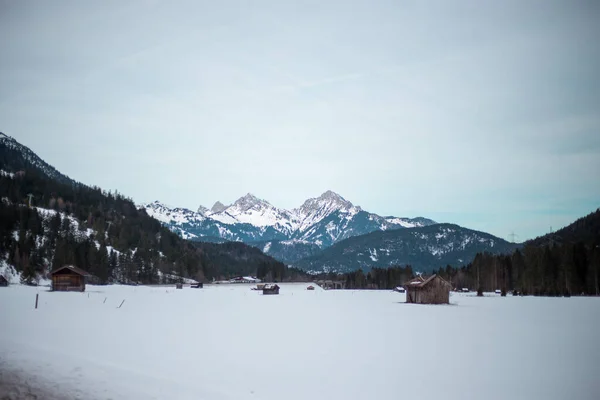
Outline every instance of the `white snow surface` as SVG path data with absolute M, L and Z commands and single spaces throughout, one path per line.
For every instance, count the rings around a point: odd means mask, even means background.
M 599 320 L 600 298 L 481 297 L 468 293 L 451 295 L 451 305 L 433 306 L 403 304 L 406 295 L 390 291 L 306 291 L 307 284 L 282 284 L 279 296 L 263 296 L 261 292 L 249 290 L 253 285 L 205 285 L 204 289 L 164 287 L 88 286 L 86 293 L 51 293 L 47 289 L 13 285 L 0 289 L 0 378 L 20 381 L 12 388 L 50 399 L 146 399 L 273 400 L 390 399 L 407 398 L 430 399 L 597 399 L 600 395 L 600 382 L 597 378 Z M 36 293 L 40 295 L 38 310 L 33 308 Z
M 14 173 L 5 171 L 4 170 L 0 170 L 0 175 L 3 176 L 11 178 L 11 179 L 14 178 Z
M 174 208 L 161 203 L 157 201 L 149 204 L 144 204 L 140 207 L 144 207 L 148 215 L 164 223 L 172 223 L 178 225 L 193 222 L 202 222 L 205 218 L 203 214 L 184 208 Z
M 411 228 L 419 226 L 422 226 L 422 224 L 418 224 L 413 222 L 407 221 L 406 218 L 391 217 L 387 217 L 389 218 L 386 218 L 386 221 L 392 224 L 401 226 L 407 228 Z

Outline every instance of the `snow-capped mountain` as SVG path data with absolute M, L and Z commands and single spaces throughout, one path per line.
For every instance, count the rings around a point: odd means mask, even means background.
M 382 217 L 365 211 L 348 201 L 338 194 L 329 190 L 316 198 L 307 199 L 299 208 L 291 210 L 277 208 L 268 202 L 249 193 L 228 206 L 218 202 L 209 210 L 201 205 L 197 212 L 187 209 L 169 207 L 157 201 L 143 205 L 147 213 L 171 228 L 185 238 L 210 241 L 217 241 L 221 239 L 246 242 L 287 241 L 286 249 L 293 243 L 300 243 L 304 249 L 307 243 L 316 245 L 320 248 L 325 248 L 340 240 L 353 236 L 367 233 L 377 230 L 383 230 L 430 225 L 436 222 L 420 217 L 415 219 L 391 217 Z
M 360 268 L 367 271 L 374 267 L 386 267 L 394 265 L 410 265 L 415 269 L 429 272 L 434 269 L 448 265 L 459 266 L 471 262 L 477 253 L 486 251 L 494 254 L 509 253 L 520 246 L 489 234 L 464 228 L 453 224 L 437 224 L 416 228 L 372 232 L 368 234 L 353 237 L 340 241 L 329 247 L 313 255 L 292 263 L 293 266 L 302 268 L 309 271 L 344 272 L 355 270 Z
M 261 229 L 271 227 L 275 230 L 285 235 L 290 235 L 296 228 L 295 217 L 292 212 L 286 210 L 278 209 L 265 200 L 260 199 L 249 193 L 236 201 L 230 206 L 219 212 L 210 213 L 209 217 L 214 220 L 230 225 L 237 224 L 248 224 Z
M 1 132 L 0 133 L 0 155 L 2 155 L 1 164 L 6 165 L 10 165 L 15 170 L 35 169 L 50 178 L 63 183 L 73 185 L 78 183 L 67 176 L 61 173 L 43 160 L 27 147 L 21 144 L 13 138 Z M 10 156 L 10 159 L 5 158 Z

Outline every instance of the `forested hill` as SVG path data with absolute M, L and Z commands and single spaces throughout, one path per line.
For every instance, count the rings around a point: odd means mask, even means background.
M 73 264 L 94 274 L 104 282 L 127 282 L 158 283 L 179 275 L 201 280 L 226 277 L 243 273 L 277 274 L 283 280 L 289 271 L 282 264 L 252 247 L 241 244 L 232 245 L 198 245 L 182 239 L 148 215 L 144 209 L 137 209 L 133 202 L 121 194 L 106 192 L 97 187 L 89 187 L 75 182 L 44 162 L 26 147 L 3 135 L 0 145 L 0 266 L 13 266 L 28 282 L 63 264 Z
M 584 217 L 580 218 L 571 224 L 557 231 L 536 238 L 525 243 L 537 246 L 552 244 L 574 243 L 579 242 L 589 245 L 600 245 L 600 208 Z
M 30 149 L 16 141 L 15 139 L 1 132 L 0 133 L 0 165 L 3 169 L 11 171 L 31 170 L 32 169 L 36 170 L 47 177 L 59 182 L 67 184 L 76 185 L 77 183 L 72 179 L 56 170 L 53 166 L 49 165 Z

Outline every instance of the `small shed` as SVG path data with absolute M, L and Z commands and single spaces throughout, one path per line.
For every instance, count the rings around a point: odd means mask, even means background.
M 406 289 L 406 303 L 429 304 L 449 304 L 449 294 L 452 287 L 450 284 L 438 275 L 434 274 L 426 279 L 421 276 L 419 276 L 407 282 L 403 285 Z
M 7 287 L 9 282 L 8 281 L 3 275 L 0 275 L 0 287 Z
M 406 291 L 404 287 L 400 286 L 397 287 L 393 289 L 393 290 L 400 293 L 405 293 Z
M 311 285 L 307 287 L 307 290 L 315 290 L 314 286 Z
M 51 272 L 52 286 L 52 291 L 78 291 L 82 292 L 85 291 L 86 280 L 92 276 L 88 272 L 74 266 L 66 265 L 65 266 L 58 268 Z
M 262 290 L 263 291 L 263 295 L 278 295 L 280 287 L 276 284 L 267 284 L 269 285 L 265 285 Z

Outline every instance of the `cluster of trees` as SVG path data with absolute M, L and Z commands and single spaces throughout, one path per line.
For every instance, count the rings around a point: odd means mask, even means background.
M 511 255 L 505 255 L 477 254 L 473 262 L 460 268 L 453 268 L 449 266 L 435 271 L 456 287 L 464 287 L 486 291 L 490 291 L 498 289 L 507 291 L 514 290 L 524 294 L 543 295 L 551 296 L 577 294 L 599 295 L 600 255 L 600 248 L 596 246 L 587 246 L 582 242 L 558 244 L 540 246 L 528 245 L 521 250 L 517 250 Z
M 414 277 L 414 273 L 411 266 L 393 266 L 388 268 L 374 268 L 366 273 L 361 269 L 351 272 L 339 274 L 335 273 L 319 274 L 312 277 L 315 280 L 323 280 L 344 281 L 346 289 L 392 289 L 401 285 L 405 282 Z

